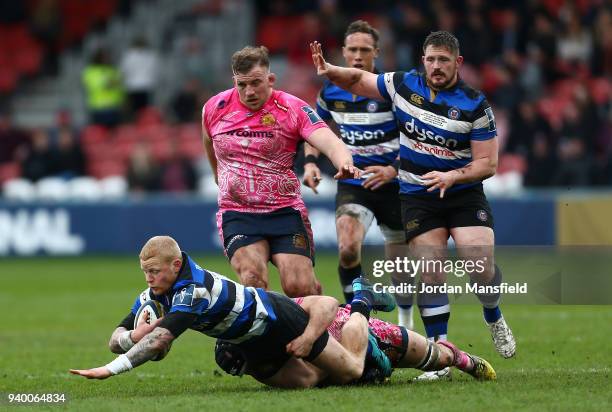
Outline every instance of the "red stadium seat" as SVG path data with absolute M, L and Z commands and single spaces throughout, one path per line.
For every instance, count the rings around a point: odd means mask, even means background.
M 137 123 L 139 127 L 153 126 L 162 125 L 164 122 L 163 116 L 160 110 L 154 107 L 147 107 L 142 109 L 138 115 Z
M 119 160 L 101 160 L 99 161 L 90 161 L 87 168 L 88 170 L 88 174 L 99 179 L 111 176 L 124 176 L 127 169 L 125 163 Z
M 117 128 L 115 132 L 115 139 L 120 140 L 139 140 L 142 133 L 135 125 L 131 124 L 125 124 L 127 125 L 122 125 Z
M 205 155 L 202 141 L 198 140 L 185 139 L 181 139 L 178 145 L 178 150 L 181 155 L 188 158 L 192 160 L 197 159 Z
M 526 172 L 527 168 L 527 164 L 526 160 L 523 156 L 514 154 L 502 154 L 499 159 L 499 164 L 497 169 L 497 173 L 501 175 L 502 174 L 513 171 L 516 171 L 522 174 Z
M 590 93 L 594 101 L 598 104 L 603 105 L 610 101 L 612 97 L 612 84 L 610 80 L 606 78 L 592 78 L 588 84 Z
M 293 33 L 301 23 L 301 18 L 293 16 L 269 16 L 261 19 L 258 25 L 257 40 L 257 44 L 265 44 L 271 54 L 286 52 L 290 38 L 289 33 Z
M 18 74 L 13 68 L 5 66 L 0 66 L 0 94 L 5 93 L 9 93 L 13 91 L 17 86 Z
M 82 135 L 81 140 L 84 145 L 94 144 L 106 141 L 109 139 L 110 135 L 109 131 L 105 127 L 96 125 L 91 125 L 86 127 L 83 131 Z
M 200 124 L 194 123 L 192 124 L 186 124 L 181 126 L 177 126 L 174 135 L 179 137 L 180 140 L 190 140 L 201 141 L 201 128 Z
M 9 162 L 11 163 L 1 164 L 0 167 L 0 184 L 12 179 L 18 178 L 21 174 L 21 170 L 20 166 L 18 162 Z
M 42 51 L 39 45 L 33 45 L 23 49 L 14 55 L 14 64 L 18 71 L 25 74 L 31 75 L 37 73 L 40 69 L 42 61 Z

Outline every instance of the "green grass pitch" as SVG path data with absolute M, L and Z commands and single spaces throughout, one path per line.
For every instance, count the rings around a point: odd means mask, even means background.
M 0 329 L 0 410 L 22 410 L 7 402 L 8 393 L 65 393 L 68 399 L 65 405 L 38 404 L 36 410 L 66 409 L 82 411 L 157 410 L 171 411 L 298 410 L 370 411 L 423 410 L 609 410 L 612 403 L 612 388 L 610 375 L 612 306 L 502 306 L 505 316 L 512 327 L 518 343 L 517 356 L 506 361 L 496 354 L 478 306 L 455 305 L 451 316 L 449 338 L 461 347 L 490 360 L 498 374 L 498 382 L 477 382 L 455 370 L 452 382 L 412 383 L 410 379 L 419 373 L 413 370 L 396 370 L 389 383 L 381 386 L 330 388 L 292 391 L 267 388 L 249 377 L 237 378 L 222 374 L 216 366 L 213 357 L 213 339 L 189 330 L 176 342 L 167 358 L 161 362 L 150 362 L 128 373 L 102 381 L 91 381 L 68 374 L 68 368 L 87 368 L 103 365 L 115 357 L 107 348 L 108 339 L 116 325 L 128 311 L 137 294 L 146 287 L 136 257 L 114 256 L 73 258 L 0 258 L 0 301 L 5 312 Z M 316 269 L 327 294 L 339 296 L 340 290 L 336 280 L 337 259 L 331 255 L 320 255 Z M 204 267 L 233 276 L 228 264 L 223 257 L 196 256 L 196 260 Z M 273 289 L 279 289 L 278 277 L 271 275 Z

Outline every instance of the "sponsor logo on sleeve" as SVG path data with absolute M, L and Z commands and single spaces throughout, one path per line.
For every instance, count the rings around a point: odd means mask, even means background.
M 194 298 L 195 285 L 192 284 L 185 287 L 180 290 L 174 294 L 173 300 L 172 302 L 172 306 L 192 306 Z
M 492 108 L 488 107 L 490 108 L 485 109 L 485 113 L 488 119 L 489 125 L 488 129 L 489 131 L 493 131 L 496 130 L 496 126 L 495 119 L 492 109 Z
M 318 122 L 323 121 L 322 120 L 314 110 L 309 106 L 302 106 L 301 108 L 307 115 L 311 123 L 314 124 Z

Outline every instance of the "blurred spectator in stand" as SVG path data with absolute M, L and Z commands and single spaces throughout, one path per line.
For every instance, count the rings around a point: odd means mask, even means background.
M 589 179 L 592 171 L 591 164 L 589 159 L 588 146 L 592 141 L 593 136 L 588 135 L 587 131 L 590 127 L 585 122 L 586 119 L 582 117 L 578 107 L 573 103 L 566 105 L 564 113 L 564 118 L 559 135 L 558 154 L 560 161 L 553 179 L 553 185 L 558 186 L 585 186 L 589 184 Z
M 70 128 L 61 128 L 58 133 L 57 144 L 54 152 L 55 156 L 55 167 L 54 174 L 67 179 L 72 178 L 77 176 L 81 176 L 85 174 L 85 158 L 77 137 Z
M 76 140 L 80 140 L 80 135 L 79 128 L 75 126 L 72 116 L 69 110 L 65 109 L 61 109 L 56 113 L 55 120 L 55 125 L 47 130 L 50 136 L 52 145 L 56 145 L 59 139 L 59 135 L 62 131 L 66 130 L 73 134 Z
M 318 17 L 315 13 L 310 12 L 303 15 L 299 29 L 289 34 L 290 38 L 287 47 L 287 56 L 290 64 L 299 65 L 308 65 L 312 64 L 312 56 L 309 48 L 303 46 L 314 39 L 318 39 L 329 48 L 334 49 L 338 47 L 338 43 L 331 33 L 327 31 L 327 28 L 322 25 Z
M 213 84 L 215 81 L 216 74 L 207 61 L 203 57 L 206 53 L 206 46 L 202 39 L 195 35 L 189 35 L 181 37 L 177 40 L 178 44 L 178 48 L 181 64 L 180 66 L 182 78 L 196 78 L 205 84 Z
M 160 172 L 159 168 L 151 154 L 148 146 L 144 143 L 138 143 L 135 147 L 130 156 L 127 174 L 128 185 L 131 192 L 142 193 L 158 191 L 160 188 Z
M 603 76 L 612 77 L 612 10 L 609 8 L 602 8 L 597 15 L 595 23 L 594 32 L 595 36 L 594 41 L 594 50 L 592 54 L 592 62 L 591 60 L 592 73 L 597 76 Z
M 29 134 L 14 127 L 10 114 L 4 112 L 0 112 L 0 165 L 12 162 L 19 160 L 17 156 L 18 150 L 19 148 L 28 146 L 30 142 Z
M 109 127 L 114 127 L 122 121 L 122 113 L 124 104 L 125 94 L 119 70 L 112 64 L 108 51 L 104 48 L 100 48 L 94 54 L 90 62 L 85 68 L 82 75 L 82 79 L 86 94 L 87 106 L 90 116 L 91 123 Z
M 529 36 L 528 47 L 536 50 L 533 51 L 539 56 L 539 62 L 541 65 L 543 73 L 543 77 L 548 84 L 550 84 L 558 79 L 560 75 L 557 65 L 557 36 L 554 30 L 554 27 L 549 17 L 543 11 L 536 14 L 533 29 Z
M 172 141 L 170 145 L 170 151 L 168 159 L 162 166 L 161 175 L 161 190 L 168 192 L 192 192 L 196 189 L 197 179 L 197 173 L 193 165 L 190 160 L 179 153 L 176 142 Z
M 533 187 L 550 186 L 552 180 L 551 171 L 555 170 L 558 164 L 556 144 L 552 129 L 543 117 L 537 111 L 537 107 L 533 102 L 523 101 L 512 114 L 510 123 L 511 127 L 506 147 L 507 152 L 520 155 L 527 160 L 528 169 L 524 178 L 524 185 Z
M 45 177 L 51 176 L 55 173 L 56 167 L 56 160 L 52 150 L 49 137 L 47 133 L 44 129 L 38 129 L 33 132 L 31 140 L 31 146 L 23 151 L 21 164 L 22 176 L 25 178 L 35 182 Z
M 458 33 L 458 39 L 460 43 L 467 46 L 462 48 L 461 52 L 466 62 L 477 67 L 481 65 L 491 57 L 491 43 L 492 39 L 491 30 L 480 10 L 472 10 L 466 17 L 466 21 Z
M 530 101 L 536 100 L 542 96 L 543 92 L 543 81 L 544 83 L 542 68 L 543 55 L 539 49 L 535 47 L 528 47 L 526 57 L 522 62 L 518 76 L 519 78 L 519 83 L 523 92 L 523 99 Z
M 187 123 L 197 121 L 200 119 L 203 102 L 207 100 L 203 95 L 201 85 L 198 79 L 192 78 L 184 82 L 183 86 L 171 100 L 170 106 L 175 119 L 180 123 Z
M 551 147 L 554 141 L 552 129 L 548 123 L 538 112 L 535 103 L 528 101 L 522 101 L 511 115 L 510 123 L 511 127 L 506 147 L 506 152 L 517 154 L 526 157 L 532 151 L 532 147 L 536 139 L 546 142 L 546 147 Z
M 44 45 L 43 72 L 49 75 L 56 75 L 58 72 L 58 65 L 59 43 L 62 32 L 62 21 L 61 12 L 58 4 L 58 0 L 41 0 L 36 2 L 33 9 L 29 20 L 31 33 Z
M 0 1 L 0 24 L 10 24 L 23 22 L 27 16 L 26 11 L 26 7 L 25 2 L 19 1 L 12 1 Z
M 318 2 L 320 6 L 319 11 L 319 18 L 321 26 L 325 28 L 328 35 L 337 41 L 337 39 L 343 39 L 346 28 L 350 22 L 348 18 L 338 6 L 338 0 L 322 0 Z
M 609 110 L 607 118 L 601 124 L 596 137 L 595 163 L 593 181 L 597 185 L 612 185 L 612 110 Z
M 552 185 L 552 179 L 551 172 L 555 170 L 558 166 L 558 159 L 556 155 L 556 148 L 551 144 L 551 140 L 546 139 L 544 135 L 535 135 L 532 140 L 527 158 L 527 170 L 523 182 L 524 186 L 529 187 L 544 187 Z
M 566 26 L 561 36 L 557 37 L 558 41 L 557 46 L 560 58 L 565 61 L 573 65 L 578 64 L 586 66 L 590 61 L 593 50 L 593 42 L 590 32 L 583 27 L 580 20 L 580 16 L 576 13 L 572 13 Z
M 160 63 L 158 55 L 148 44 L 146 40 L 142 37 L 138 37 L 134 39 L 130 48 L 126 50 L 120 61 L 120 69 L 127 94 L 130 116 L 133 120 L 141 109 L 150 105 L 152 98 L 152 94 L 157 83 L 158 75 L 158 68 Z
M 392 26 L 398 42 L 396 46 L 398 67 L 421 67 L 421 44 L 425 38 L 434 28 L 428 16 L 425 15 L 423 10 L 413 4 L 403 2 L 396 5 L 394 10 L 391 11 Z

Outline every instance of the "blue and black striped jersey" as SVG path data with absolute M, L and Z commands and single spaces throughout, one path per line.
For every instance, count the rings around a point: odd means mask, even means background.
M 351 152 L 355 166 L 362 168 L 372 165 L 390 165 L 397 159 L 399 148 L 399 135 L 392 109 L 392 103 L 374 100 L 352 94 L 340 88 L 328 81 L 320 91 L 317 101 L 317 112 L 326 121 L 332 119 L 337 125 L 342 139 Z M 342 182 L 361 186 L 364 178 L 359 179 L 343 179 Z
M 427 189 L 420 176 L 431 171 L 446 171 L 463 167 L 472 161 L 471 140 L 488 140 L 497 136 L 494 116 L 490 106 L 482 93 L 469 87 L 461 80 L 453 87 L 436 93 L 428 87 L 425 75 L 413 70 L 409 72 L 392 72 L 380 74 L 377 80 L 378 90 L 385 100 L 392 103 L 400 134 L 400 156 L 401 164 L 399 172 L 400 194 L 425 194 Z M 454 185 L 449 191 L 455 191 L 481 184 L 481 182 Z M 434 194 L 440 193 L 436 190 Z
M 263 334 L 268 323 L 274 321 L 276 317 L 267 295 L 263 289 L 242 286 L 226 277 L 214 272 L 203 269 L 183 252 L 183 263 L 177 279 L 172 288 L 166 295 L 160 296 L 154 295 L 149 288 L 142 292 L 136 300 L 132 308 L 132 313 L 136 314 L 139 308 L 145 301 L 153 299 L 161 302 L 168 313 L 183 312 L 197 315 L 196 319 L 190 328 L 210 336 L 238 343 Z

